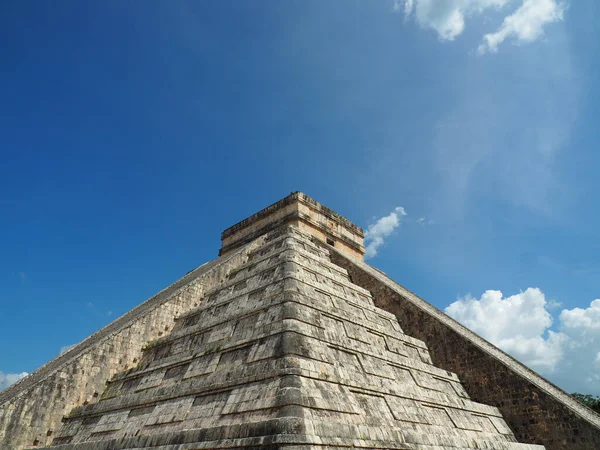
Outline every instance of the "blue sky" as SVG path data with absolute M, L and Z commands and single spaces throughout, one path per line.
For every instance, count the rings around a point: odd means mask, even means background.
M 44 363 L 196 267 L 218 255 L 220 231 L 293 191 L 301 190 L 370 231 L 370 239 L 383 241 L 369 262 L 536 369 L 566 390 L 600 394 L 600 301 L 600 267 L 598 154 L 600 101 L 598 3 L 593 0 L 486 0 L 341 1 L 167 2 L 42 3 L 4 2 L 0 5 L 0 153 L 0 388 Z

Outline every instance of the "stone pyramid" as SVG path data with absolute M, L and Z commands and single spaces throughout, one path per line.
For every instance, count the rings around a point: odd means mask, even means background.
M 376 449 L 540 449 L 544 447 L 516 443 L 514 436 L 496 408 L 471 401 L 456 375 L 433 366 L 425 343 L 405 335 L 394 316 L 374 306 L 370 293 L 351 282 L 346 271 L 330 262 L 327 251 L 316 246 L 306 234 L 291 226 L 270 233 L 244 264 L 235 271 L 196 308 L 181 316 L 170 334 L 154 341 L 146 348 L 138 366 L 113 378 L 97 403 L 77 408 L 69 414 L 53 443 L 55 449 L 141 449 L 302 448 L 360 447 Z
M 224 232 L 220 259 L 201 267 L 143 306 L 140 311 L 92 340 L 66 357 L 41 368 L 36 378 L 22 381 L 0 399 L 0 442 L 2 450 L 33 446 L 59 450 L 107 450 L 130 449 L 180 450 L 219 449 L 327 449 L 340 448 L 428 450 L 543 450 L 544 434 L 533 434 L 539 420 L 549 436 L 554 434 L 547 426 L 552 420 L 583 435 L 582 442 L 553 441 L 546 449 L 595 448 L 594 436 L 576 421 L 589 412 L 565 406 L 575 418 L 530 401 L 526 389 L 511 398 L 501 386 L 497 388 L 512 406 L 526 399 L 530 409 L 516 416 L 508 404 L 512 422 L 509 426 L 498 407 L 472 400 L 457 374 L 435 365 L 425 342 L 405 332 L 404 318 L 375 306 L 374 297 L 385 298 L 385 285 L 369 290 L 356 284 L 361 278 L 384 277 L 373 269 L 359 273 L 363 251 L 361 229 L 303 194 L 295 193 Z M 115 354 L 128 338 L 139 345 L 133 334 L 116 334 L 146 316 L 145 328 L 158 323 L 156 338 L 125 358 L 132 366 L 120 372 Z M 96 373 L 81 361 L 102 344 L 110 356 Z M 148 316 L 148 309 L 168 304 L 175 302 L 161 316 Z M 518 443 L 513 429 L 517 429 L 527 443 Z M 89 373 L 83 384 L 81 371 Z M 58 381 L 63 391 L 56 395 Z M 594 425 L 594 415 L 585 422 Z M 419 320 L 408 313 L 410 321 Z

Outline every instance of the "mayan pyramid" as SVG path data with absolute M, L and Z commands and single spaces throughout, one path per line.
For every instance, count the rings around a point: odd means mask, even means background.
M 159 450 L 242 449 L 328 450 L 332 449 L 485 450 L 600 449 L 600 418 L 544 379 L 363 262 L 363 232 L 359 227 L 298 191 L 223 232 L 220 257 L 188 273 L 185 277 L 0 394 L 0 449 L 42 448 L 81 450 L 151 449 Z

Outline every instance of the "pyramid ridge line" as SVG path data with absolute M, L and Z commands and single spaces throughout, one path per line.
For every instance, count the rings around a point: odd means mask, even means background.
M 199 315 L 212 308 L 226 305 L 237 299 L 263 290 L 268 286 L 274 283 L 292 279 L 296 281 L 352 304 L 352 302 L 339 295 L 335 290 L 325 286 L 316 285 L 298 277 L 296 272 L 289 272 L 289 271 L 277 277 L 276 281 L 270 280 L 265 280 L 264 284 L 260 284 L 251 288 L 246 291 L 242 290 L 218 303 L 206 305 L 201 304 L 197 307 L 179 316 L 179 320 Z M 209 292 L 205 298 L 207 298 L 216 293 L 240 284 L 241 282 L 273 270 L 274 268 L 281 267 L 287 268 L 288 264 L 292 264 L 303 267 L 303 265 L 295 261 L 283 260 L 271 266 L 269 266 L 250 276 L 237 282 L 231 284 L 225 288 L 216 290 Z M 168 335 L 160 337 L 148 343 L 146 348 L 153 348 L 164 344 L 180 336 L 186 335 L 191 333 L 183 333 L 180 329 L 175 336 L 173 332 Z M 389 320 L 396 320 L 395 316 L 369 304 L 355 304 L 356 307 L 368 310 L 384 317 L 387 315 Z M 216 322 L 196 330 L 197 332 L 231 321 L 228 317 L 220 322 Z M 364 293 L 364 289 L 350 284 L 344 286 L 356 292 Z M 281 294 L 284 292 L 296 292 L 290 289 L 271 294 L 270 298 Z M 339 317 L 343 320 L 350 320 L 345 318 Z M 412 338 L 413 340 L 423 342 L 417 339 Z M 423 345 L 418 348 L 427 348 Z M 326 291 L 324 288 L 331 289 Z
M 267 380 L 274 380 L 281 379 L 287 376 L 294 376 L 309 380 L 315 380 L 340 385 L 340 383 L 313 377 L 300 373 L 288 372 L 289 368 L 283 368 L 281 371 L 273 375 L 261 377 L 255 380 L 248 382 L 236 382 L 224 383 L 220 386 L 215 388 L 207 387 L 200 390 L 191 390 L 179 395 L 162 396 L 149 399 L 142 401 L 137 401 L 133 398 L 135 394 L 143 394 L 143 391 L 122 398 L 129 400 L 129 402 L 124 401 L 115 405 L 109 405 L 98 403 L 91 405 L 87 405 L 86 409 L 82 408 L 76 408 L 68 417 L 69 420 L 85 417 L 94 417 L 118 411 L 124 411 L 136 409 L 143 407 L 152 406 L 178 399 L 189 397 L 202 397 L 210 395 L 232 391 L 235 387 L 251 385 Z M 319 409 L 321 410 L 328 409 L 320 407 L 316 408 L 305 404 L 295 403 L 280 403 L 260 409 L 274 409 L 291 404 L 295 404 L 301 406 L 311 409 Z M 289 355 L 284 355 L 268 359 L 284 359 Z
M 282 248 L 280 251 L 271 253 L 266 253 L 264 257 L 258 260 L 252 259 L 240 266 L 239 270 L 237 270 L 234 276 L 254 265 L 256 265 L 263 261 L 283 252 L 292 250 L 296 253 L 308 259 L 310 259 L 323 269 L 327 269 L 330 271 L 334 272 L 343 278 L 348 278 L 348 274 L 346 270 L 332 263 L 328 259 L 328 254 L 318 257 L 313 253 L 299 246 L 298 247 L 288 246 L 290 247 Z M 289 236 L 283 241 L 295 241 L 296 244 L 301 244 L 306 245 L 306 242 L 291 236 Z
M 249 255 L 254 255 L 272 247 L 279 242 L 291 239 L 308 244 L 316 252 L 320 254 L 327 255 L 328 253 L 327 249 L 320 246 L 312 240 L 312 236 L 302 231 L 297 227 L 293 225 L 284 225 L 266 234 L 265 235 L 265 242 L 259 247 L 251 251 Z
M 328 248 L 324 247 L 322 242 L 316 241 L 313 236 L 304 232 L 295 226 L 291 225 L 286 225 L 267 234 L 265 243 L 251 252 L 249 257 L 253 257 L 255 254 L 265 252 L 280 241 L 293 240 L 304 246 L 308 246 L 312 251 L 302 248 L 303 254 L 317 261 L 326 266 L 330 269 L 347 275 L 347 270 L 333 263 L 329 259 L 330 254 Z M 243 265 L 250 265 L 249 261 Z
M 269 302 L 269 304 L 259 309 L 251 309 L 242 311 L 240 315 L 232 319 L 217 323 L 215 323 L 203 328 L 194 329 L 187 332 L 185 330 L 179 330 L 177 336 L 173 333 L 160 339 L 167 339 L 159 344 L 152 346 L 163 345 L 172 342 L 183 337 L 198 334 L 205 332 L 215 326 L 252 315 L 252 312 L 266 311 L 270 306 L 282 305 L 288 303 L 295 303 L 322 313 L 327 314 L 336 319 L 350 321 L 349 319 L 329 313 L 312 305 L 300 301 L 297 297 L 304 299 L 307 295 L 292 291 L 282 291 L 269 296 L 267 300 L 277 297 L 281 297 L 281 299 L 275 302 Z M 172 362 L 161 364 L 148 366 L 142 370 L 136 371 L 132 369 L 117 374 L 109 383 L 121 380 L 135 378 L 141 375 L 166 367 L 172 367 L 177 365 L 177 362 Z M 381 334 L 381 336 L 396 339 L 403 342 L 406 345 L 413 345 L 412 340 L 417 340 L 405 334 L 396 332 L 396 336 L 389 334 Z M 457 381 L 457 380 L 445 374 L 452 373 L 443 369 L 435 368 L 440 370 L 440 374 L 427 371 L 425 372 L 448 380 Z M 192 356 L 185 357 L 185 361 L 191 361 L 205 355 L 198 353 Z M 243 344 L 236 343 L 232 346 L 222 347 L 221 350 L 227 350 Z M 382 359 L 380 355 L 361 351 L 364 354 Z M 371 331 L 372 329 L 356 322 L 352 322 Z M 261 338 L 268 337 L 278 333 L 278 332 L 266 335 L 261 335 Z M 389 350 L 397 358 L 398 353 Z M 415 368 L 415 370 L 424 371 L 421 369 Z M 348 347 L 348 350 L 356 350 Z M 420 361 L 415 358 L 408 358 L 415 360 Z M 292 293 L 292 298 L 288 297 Z M 388 362 L 393 362 L 389 358 Z M 320 342 L 329 342 L 324 340 Z M 305 335 L 309 337 L 314 336 Z M 241 341 L 244 343 L 248 341 Z
M 259 285 L 259 286 L 239 295 L 228 298 L 222 301 L 206 307 L 200 310 L 200 306 L 181 317 L 186 319 L 200 315 L 212 309 L 217 309 L 221 307 L 226 306 L 239 299 L 247 295 L 251 295 L 263 291 L 266 285 Z M 189 334 L 193 334 L 226 322 L 233 319 L 226 319 L 221 322 L 215 322 L 210 325 L 203 328 L 198 328 L 198 325 L 192 325 L 170 333 L 169 335 L 163 336 L 148 343 L 147 349 L 170 341 L 169 338 L 175 336 L 180 337 Z M 428 350 L 426 345 L 423 341 L 396 330 L 400 337 L 391 334 L 383 330 L 367 327 L 372 333 L 384 337 L 390 337 L 401 340 L 406 343 L 418 349 Z M 345 317 L 339 314 L 345 314 L 348 312 L 344 311 L 335 314 L 326 309 L 321 309 L 303 302 L 283 298 L 275 303 L 269 303 L 272 305 L 284 303 L 287 301 L 295 301 L 310 307 L 321 312 L 326 316 L 332 317 L 358 325 L 363 325 L 364 322 L 357 322 L 358 318 L 353 318 Z M 296 295 L 306 298 L 311 298 L 310 296 L 293 289 L 284 289 L 284 290 L 265 295 L 264 300 L 272 299 L 279 296 L 292 295 Z M 383 319 L 390 320 L 397 320 L 392 314 L 371 305 L 353 305 L 353 306 L 379 315 L 380 311 L 387 314 L 379 316 Z M 320 289 L 311 284 L 297 278 L 289 277 L 322 293 L 351 304 L 343 297 Z M 194 331 L 191 333 L 185 332 L 186 328 Z M 247 311 L 256 311 L 254 308 Z M 367 322 L 372 322 L 367 317 Z M 392 317 L 386 317 L 388 313 Z
M 181 365 L 198 359 L 211 354 L 215 354 L 219 352 L 225 353 L 246 347 L 253 342 L 266 338 L 272 337 L 284 333 L 289 330 L 283 329 L 279 329 L 272 331 L 268 331 L 262 334 L 258 334 L 245 340 L 234 341 L 229 343 L 224 339 L 220 341 L 215 341 L 205 345 L 214 347 L 203 352 L 194 353 L 190 356 L 181 356 L 178 354 L 171 356 L 180 358 L 175 361 L 169 362 L 162 364 L 148 366 L 138 371 L 132 371 L 132 369 L 116 374 L 114 378 L 109 383 L 137 378 L 152 372 Z M 270 322 L 269 325 L 280 324 L 287 319 L 281 319 Z M 197 332 L 179 336 L 184 337 L 199 334 Z M 239 318 L 246 318 L 255 314 L 245 314 Z M 166 341 L 167 344 L 174 341 Z
M 392 409 L 387 400 L 386 397 L 400 398 L 413 401 L 426 407 L 431 407 L 444 410 L 450 415 L 452 421 L 452 411 L 456 410 L 483 415 L 483 417 L 493 417 L 502 418 L 501 414 L 496 411 L 482 411 L 476 408 L 468 408 L 467 405 L 462 406 L 445 404 L 438 401 L 430 400 L 425 400 L 405 395 L 397 395 L 379 391 L 369 391 L 363 388 L 358 388 L 341 385 L 350 392 L 355 392 L 360 394 L 384 398 L 388 404 L 388 408 Z M 230 392 L 234 386 L 232 388 L 209 391 L 204 392 L 200 395 L 195 394 L 164 399 L 142 403 L 137 403 L 132 407 L 127 405 L 117 408 L 97 411 L 70 416 L 70 420 L 83 417 L 93 417 L 121 410 L 122 411 L 140 409 L 140 407 L 157 406 L 158 404 L 179 398 L 192 396 L 201 397 L 221 393 Z M 288 405 L 297 405 L 312 410 L 326 410 L 340 412 L 342 411 L 312 405 L 305 403 L 284 401 L 277 401 L 273 406 L 255 409 L 251 411 L 262 410 L 270 410 L 279 408 Z M 306 379 L 310 379 L 332 384 L 339 384 L 341 383 L 303 375 L 291 375 Z M 471 401 L 472 405 L 488 406 Z M 289 375 L 283 374 L 278 377 L 272 378 L 282 378 Z M 406 420 L 396 419 L 398 421 L 406 422 Z M 356 414 L 356 412 L 345 412 L 351 414 Z M 436 426 L 431 424 L 424 424 L 430 426 Z M 466 429 L 462 428 L 457 426 L 458 429 Z M 450 411 L 446 410 L 447 407 Z
M 178 330 L 169 334 L 170 335 L 163 336 L 148 343 L 147 349 L 149 349 L 170 343 L 182 337 L 199 334 L 217 326 L 220 325 L 254 315 L 256 312 L 268 309 L 268 305 L 266 307 L 258 309 L 247 309 L 243 314 L 217 322 L 212 323 L 209 325 L 195 325 Z M 253 290 L 212 306 L 209 308 L 217 308 L 228 304 L 237 299 L 246 295 L 261 291 L 265 287 L 260 287 Z M 268 295 L 266 298 L 270 299 L 292 291 L 281 291 Z M 201 314 L 209 309 L 206 309 L 184 317 L 188 318 Z M 286 301 L 283 301 L 272 304 L 275 305 L 284 303 Z M 187 328 L 189 331 L 185 332 Z
M 237 275 L 244 272 L 244 270 L 235 271 L 235 277 L 219 284 L 220 285 L 204 293 L 203 298 L 207 300 L 212 296 L 219 293 L 236 286 L 240 285 L 247 280 L 270 271 L 285 264 L 287 260 L 278 260 L 275 264 L 269 265 L 243 277 L 238 279 Z M 270 254 L 266 257 L 258 261 L 254 264 L 247 264 L 244 269 L 253 268 L 263 262 L 268 261 L 290 250 L 292 250 L 283 248 L 282 250 L 276 253 Z M 198 310 L 202 308 L 202 303 L 196 307 L 180 316 L 180 318 L 185 317 L 192 311 Z
M 189 327 L 178 330 L 166 336 L 161 337 L 151 342 L 147 348 L 152 348 L 166 344 L 185 336 L 199 334 L 217 326 L 254 315 L 258 312 L 266 310 L 271 306 L 280 305 L 287 303 L 295 303 L 312 309 L 337 320 L 349 322 L 366 328 L 371 331 L 375 329 L 364 326 L 364 321 L 360 323 L 346 317 L 327 312 L 314 306 L 295 299 L 285 298 L 286 295 L 294 294 L 306 298 L 310 298 L 306 295 L 290 289 L 277 292 L 266 297 L 268 299 L 272 299 L 278 297 L 283 297 L 279 300 L 268 304 L 263 307 L 244 310 L 238 315 L 224 319 L 219 322 L 209 322 L 209 325 L 193 325 Z M 423 342 L 402 333 L 399 333 L 402 337 L 395 336 L 387 333 L 379 332 L 378 334 L 383 337 L 390 337 L 400 340 L 410 346 L 417 348 L 426 349 L 426 347 L 417 347 L 413 341 Z M 237 299 L 247 294 L 243 294 L 214 305 L 213 307 L 216 308 L 226 305 Z M 262 287 L 249 292 L 250 294 L 261 291 Z M 192 317 L 202 314 L 205 310 L 187 317 Z M 285 279 L 293 279 L 302 283 L 302 281 L 290 276 Z M 317 325 L 305 322 L 312 326 L 318 327 Z
M 384 360 L 391 365 L 405 369 L 410 369 L 425 373 L 435 377 L 439 377 L 446 381 L 459 382 L 458 378 L 453 378 L 447 375 L 449 372 L 434 366 L 425 365 L 420 361 L 413 358 L 402 358 L 414 363 L 409 365 L 404 361 L 405 365 L 398 362 L 391 364 L 392 361 L 373 354 L 366 352 L 362 349 L 352 348 L 339 345 L 335 345 L 311 335 L 306 334 L 296 330 L 292 330 L 285 328 L 267 334 L 262 334 L 255 338 L 250 339 L 246 341 L 238 342 L 229 347 L 222 348 L 221 351 L 228 352 L 241 348 L 246 347 L 259 340 L 285 333 L 293 333 L 309 339 L 314 339 L 327 346 L 354 354 L 359 354 L 372 357 L 377 359 Z M 293 354 L 303 358 L 321 362 L 325 362 L 317 358 L 314 358 L 308 355 L 291 352 L 285 354 Z M 171 367 L 184 364 L 191 360 L 197 359 L 203 355 L 196 355 L 196 356 L 183 362 L 173 362 L 167 366 Z M 138 378 L 145 374 L 136 372 L 118 380 Z M 421 387 L 426 390 L 440 392 L 441 391 L 428 387 L 422 387 L 416 380 L 416 385 Z M 160 370 L 164 367 L 159 368 L 157 367 L 150 371 Z M 273 358 L 264 358 L 268 360 Z M 415 366 L 414 362 L 418 363 Z
M 273 337 L 285 333 L 293 333 L 316 341 L 327 346 L 351 353 L 364 355 L 385 361 L 392 366 L 406 369 L 410 369 L 440 378 L 446 381 L 456 382 L 460 382 L 456 374 L 429 364 L 423 363 L 421 360 L 397 354 L 394 355 L 395 360 L 387 359 L 359 348 L 333 344 L 316 336 L 290 328 L 285 327 L 274 330 L 259 334 L 246 340 L 233 342 L 230 346 L 224 346 L 217 350 L 224 353 L 236 350 L 247 346 L 254 342 L 267 338 Z M 138 378 L 152 372 L 181 365 L 199 359 L 207 354 L 203 354 L 197 353 L 185 358 L 158 366 L 153 366 L 147 370 L 137 371 L 126 374 L 111 382 L 115 382 Z M 305 358 L 322 362 L 327 362 L 306 355 L 296 354 Z M 272 323 L 277 324 L 283 324 L 284 320 L 297 320 L 295 319 L 283 319 Z
M 233 273 L 233 277 L 222 283 L 217 287 L 205 293 L 203 297 L 207 298 L 216 293 L 227 289 L 237 285 L 243 281 L 251 278 L 258 273 L 253 273 L 238 279 L 237 275 L 244 272 L 247 269 L 258 265 L 262 262 L 274 258 L 287 252 L 297 253 L 302 256 L 310 258 L 315 256 L 301 248 L 296 248 L 291 246 L 285 247 L 285 242 L 281 247 L 276 249 L 280 251 L 265 253 L 261 259 L 257 260 L 252 259 L 251 254 L 249 260 L 245 263 L 239 266 Z M 361 292 L 367 296 L 371 295 L 369 291 L 350 282 L 346 273 L 338 268 L 336 272 L 341 274 L 342 281 L 334 278 L 329 274 L 321 274 L 327 277 L 356 291 Z M 327 268 L 326 263 L 336 266 L 328 261 L 313 258 Z M 269 270 L 274 266 L 267 268 L 261 269 L 259 274 Z M 306 268 L 306 265 L 296 262 L 296 264 Z M 285 260 L 280 263 L 288 261 L 295 262 L 295 261 Z M 334 267 L 327 267 L 332 271 Z M 286 239 L 294 239 L 291 236 Z M 307 270 L 314 272 L 314 269 Z M 189 315 L 189 311 L 184 314 Z
M 438 430 L 447 432 L 450 431 L 454 431 L 455 434 L 457 434 L 457 439 L 465 440 L 464 439 L 464 437 L 453 430 L 449 430 L 445 427 L 439 427 Z M 487 437 L 489 437 L 485 435 L 488 433 L 482 433 L 478 435 L 483 438 Z M 479 442 L 489 441 L 489 439 L 479 439 Z M 408 433 L 408 435 L 413 436 L 416 434 L 418 435 L 420 433 Z M 309 406 L 303 406 L 310 409 L 314 409 L 313 407 Z M 498 437 L 495 433 L 490 436 L 491 437 Z M 436 427 L 434 424 L 429 427 L 435 429 Z M 398 427 L 395 427 L 396 430 L 401 431 Z M 506 436 L 511 436 L 509 435 L 503 435 Z M 507 441 L 503 441 L 501 442 L 505 442 Z
M 255 308 L 242 311 L 239 316 L 232 317 L 219 322 L 212 323 L 208 326 L 201 328 L 195 328 L 189 331 L 184 329 L 178 330 L 175 336 L 175 332 L 151 342 L 150 348 L 164 345 L 185 336 L 199 334 L 203 331 L 206 331 L 213 327 L 255 314 L 259 310 Z M 298 292 L 294 290 L 283 290 L 268 296 L 267 300 L 278 297 L 282 298 L 275 303 L 269 302 L 270 306 L 293 302 L 320 312 L 325 312 L 325 314 L 334 318 L 337 320 L 351 322 L 357 324 L 357 323 L 345 317 L 327 312 L 312 305 L 308 302 L 296 299 L 296 296 L 302 299 L 309 299 L 310 297 L 303 293 Z M 407 346 L 419 349 L 428 350 L 423 342 L 401 332 L 396 331 L 396 335 L 388 333 L 378 333 L 380 335 L 401 341 Z M 230 303 L 232 300 L 227 301 L 214 306 L 217 307 Z M 417 347 L 416 343 L 422 344 Z M 362 322 L 359 326 L 364 326 Z M 259 287 L 258 291 L 262 290 Z M 261 307 L 261 310 L 266 309 Z M 369 327 L 364 328 L 371 329 Z
M 81 413 L 74 414 L 73 417 L 88 415 L 96 415 L 103 412 L 122 410 L 142 404 L 146 405 L 148 404 L 171 400 L 177 398 L 188 397 L 192 395 L 197 395 L 201 392 L 211 392 L 217 389 L 221 390 L 251 383 L 255 383 L 259 380 L 250 381 L 246 381 L 238 383 L 232 382 L 231 384 L 221 385 L 217 388 L 213 387 L 215 385 L 198 390 L 192 387 L 184 392 L 177 395 L 173 395 L 163 396 L 155 392 L 154 399 L 141 402 L 137 399 L 147 391 L 139 391 L 119 396 L 123 400 L 128 399 L 128 402 L 123 401 L 115 405 L 109 405 L 105 402 L 111 400 L 109 399 L 91 405 L 87 405 Z M 447 402 L 448 394 L 442 394 L 447 399 L 440 404 L 451 408 L 468 410 L 466 407 L 465 402 L 482 406 L 486 409 L 494 409 L 496 408 L 466 399 L 457 397 L 456 399 L 463 403 L 458 405 L 453 402 Z M 401 395 L 386 391 L 386 394 L 400 398 L 405 398 L 416 401 L 424 401 L 420 397 Z M 265 359 L 280 359 L 291 354 L 302 358 L 311 359 L 305 355 L 290 352 L 277 356 Z M 351 383 L 343 383 L 330 380 L 324 380 L 321 378 L 314 378 L 319 380 L 343 385 L 344 384 L 360 389 L 366 389 Z M 287 374 L 280 372 L 272 377 L 260 377 L 261 380 L 281 377 Z M 305 378 L 313 378 L 311 376 L 300 373 L 298 375 Z M 287 330 L 283 330 L 280 334 L 287 333 L 299 333 Z M 248 347 L 252 342 L 237 346 L 240 347 Z M 480 410 L 470 409 L 470 411 L 483 412 Z M 437 399 L 439 405 L 441 399 Z M 485 414 L 491 414 L 487 410 Z M 430 388 L 419 388 L 426 390 Z M 234 349 L 228 349 L 229 352 Z

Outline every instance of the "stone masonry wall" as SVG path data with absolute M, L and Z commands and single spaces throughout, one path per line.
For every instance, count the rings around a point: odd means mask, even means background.
M 547 450 L 595 450 L 600 448 L 600 416 L 573 399 L 569 395 L 494 346 L 390 279 L 381 272 L 362 262 L 350 259 L 331 247 L 332 262 L 348 270 L 352 281 L 372 293 L 375 305 L 397 316 L 406 334 L 424 341 L 428 346 L 434 365 L 457 374 L 473 400 L 498 407 L 520 443 L 544 444 Z
M 76 406 L 95 402 L 105 388 L 105 384 L 116 372 L 125 370 L 136 365 L 142 354 L 142 348 L 147 342 L 168 333 L 173 326 L 175 317 L 197 306 L 201 302 L 203 294 L 225 280 L 229 272 L 246 261 L 248 252 L 260 242 L 256 242 L 193 270 L 181 279 L 83 341 L 67 352 L 51 361 L 0 394 L 0 450 L 13 450 L 50 444 L 63 417 Z
M 48 450 L 116 450 L 120 449 L 189 450 L 209 449 L 304 450 L 316 449 L 545 450 L 539 446 L 518 444 L 496 408 L 471 401 L 454 374 L 433 366 L 424 343 L 404 334 L 395 316 L 374 306 L 370 292 L 350 282 L 347 272 L 329 261 L 329 251 L 319 250 L 299 228 L 287 227 L 279 234 L 275 231 L 215 291 L 205 293 L 205 301 L 179 318 L 171 332 L 149 344 L 136 368 L 115 375 L 97 403 L 73 409 Z

